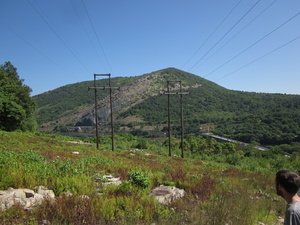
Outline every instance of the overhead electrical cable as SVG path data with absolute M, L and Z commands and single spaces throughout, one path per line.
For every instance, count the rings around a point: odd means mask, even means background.
M 30 1 L 31 0 L 27 0 L 27 1 L 31 6 L 38 14 L 50 28 L 59 39 L 70 52 L 79 62 L 89 73 L 91 73 L 87 67 L 82 61 L 74 52 L 68 44 L 64 40 L 47 20 L 40 12 Z
M 300 15 L 300 12 L 299 12 L 293 16 L 283 23 L 277 27 L 267 34 L 262 37 L 251 45 L 246 48 L 242 51 L 233 57 L 232 58 L 221 65 L 206 75 L 205 77 L 207 77 L 216 71 L 230 62 L 248 50 L 260 42 L 273 33 L 282 27 L 289 22 L 295 18 Z
M 52 63 L 64 72 L 67 73 L 70 77 L 72 76 L 68 71 L 64 70 L 64 68 L 60 66 L 46 55 L 42 52 L 29 42 L 25 39 L 19 34 L 15 31 L 2 22 L 0 20 L 0 23 L 13 33 L 19 38 L 23 41 L 33 49 L 48 60 L 49 61 Z
M 93 43 L 93 42 L 90 35 L 89 34 L 89 33 L 84 25 L 84 24 L 77 10 L 76 9 L 75 4 L 74 6 L 73 0 L 70 0 L 75 13 L 79 20 L 84 30 L 84 34 L 88 37 L 89 41 L 90 45 L 91 43 L 92 48 L 95 52 L 104 67 L 105 67 L 102 62 L 101 58 L 98 51 L 97 50 L 97 49 Z
M 189 71 L 190 71 L 196 66 L 197 66 L 198 63 L 208 54 L 229 34 L 233 29 L 235 27 L 239 24 L 252 9 L 261 1 L 259 0 L 242 16 L 224 35 L 207 51 L 194 65 L 193 65 Z
M 192 59 L 200 50 L 206 43 L 215 33 L 219 28 L 226 20 L 232 13 L 235 9 L 240 3 L 243 0 L 240 0 L 231 10 L 225 17 L 221 22 L 214 30 L 207 38 L 202 44 L 195 52 L 188 60 L 183 66 L 184 68 Z
M 89 21 L 93 29 L 95 35 L 97 39 L 99 45 L 105 58 L 107 64 L 112 74 L 112 70 L 110 64 L 106 55 L 103 48 L 101 43 L 100 40 L 100 39 L 96 31 L 91 19 L 85 4 L 83 0 L 81 0 L 84 7 L 86 13 L 89 19 Z
M 299 39 L 300 39 L 300 36 L 297 37 L 282 45 L 267 53 L 246 64 L 243 66 L 225 75 L 217 79 L 215 82 L 220 80 L 240 70 L 258 61 L 267 56 L 284 47 Z
M 219 48 L 207 58 L 199 65 L 196 69 L 200 66 L 202 65 L 213 56 L 218 52 L 230 42 L 236 37 L 244 30 L 253 22 L 266 11 L 277 1 L 279 0 L 275 0 L 270 4 L 262 11 L 256 16 L 246 25 L 239 31 L 230 39 Z

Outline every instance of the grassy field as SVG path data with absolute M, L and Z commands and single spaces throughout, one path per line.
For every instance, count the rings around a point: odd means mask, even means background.
M 36 186 L 43 185 L 54 191 L 57 198 L 54 202 L 45 201 L 41 207 L 31 211 L 26 211 L 17 206 L 5 211 L 0 211 L 0 224 L 39 224 L 43 221 L 47 221 L 51 224 L 208 224 L 234 224 L 238 225 L 249 224 L 279 224 L 278 218 L 283 216 L 285 208 L 285 202 L 275 194 L 273 172 L 260 173 L 240 170 L 231 165 L 208 160 L 188 158 L 168 157 L 166 148 L 149 145 L 147 151 L 137 150 L 131 146 L 137 146 L 136 140 L 128 136 L 118 136 L 116 151 L 110 151 L 108 145 L 100 144 L 101 150 L 96 149 L 94 144 L 79 142 L 68 137 L 56 136 L 49 136 L 38 133 L 4 132 L 0 131 L 0 190 L 4 190 L 10 187 L 17 188 L 32 188 Z M 150 190 L 162 184 L 172 185 L 185 190 L 186 194 L 184 198 L 175 201 L 168 205 L 161 205 L 152 198 L 148 197 Z M 113 186 L 105 187 L 96 181 L 109 174 L 115 177 L 120 177 L 123 182 L 120 186 Z M 64 192 L 73 192 L 73 197 L 64 197 Z M 133 180 L 134 171 L 138 171 L 140 175 Z M 80 198 L 86 194 L 89 198 Z

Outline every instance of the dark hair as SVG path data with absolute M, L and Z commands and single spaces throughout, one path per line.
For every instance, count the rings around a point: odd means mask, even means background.
M 287 192 L 291 194 L 295 194 L 298 192 L 300 185 L 300 176 L 297 174 L 289 170 L 281 170 L 276 173 L 276 183 L 281 185 Z

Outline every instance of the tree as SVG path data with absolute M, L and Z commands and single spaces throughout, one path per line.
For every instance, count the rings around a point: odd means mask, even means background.
M 9 62 L 6 62 L 2 65 L 0 65 L 0 119 L 0 130 L 12 131 L 19 129 L 24 131 L 28 130 L 32 131 L 36 129 L 37 125 L 34 114 L 35 109 L 36 105 L 35 101 L 30 97 L 31 88 L 24 84 L 23 83 L 24 80 L 19 78 L 16 68 Z

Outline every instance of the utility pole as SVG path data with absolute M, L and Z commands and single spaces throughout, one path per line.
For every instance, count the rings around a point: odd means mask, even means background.
M 168 130 L 169 146 L 169 156 L 171 156 L 171 133 L 170 118 L 170 94 L 167 94 L 168 98 Z M 170 81 L 167 81 L 167 89 L 168 93 L 170 93 L 169 84 Z
M 110 90 L 110 102 L 111 120 L 111 133 L 112 147 L 112 151 L 114 151 L 114 132 L 113 121 L 113 117 L 112 98 L 112 89 L 120 89 L 120 87 L 111 87 L 111 80 L 110 78 L 111 74 L 94 74 L 94 87 L 89 87 L 88 90 L 93 89 L 95 90 L 95 113 L 96 131 L 96 137 L 97 149 L 99 149 L 99 140 L 98 121 L 98 117 L 97 94 L 97 89 L 99 89 L 103 90 L 108 89 Z M 109 80 L 109 87 L 97 87 L 96 82 L 96 77 L 99 76 L 108 76 Z
M 182 154 L 182 158 L 184 158 L 184 130 L 183 115 L 183 98 L 182 87 L 182 83 L 180 80 L 180 103 L 181 113 L 180 111 L 181 117 L 181 144 Z
M 183 102 L 182 104 L 183 99 L 182 96 L 184 95 L 188 95 L 191 93 L 187 92 L 182 92 L 182 82 L 180 79 L 179 81 L 175 80 L 167 80 L 167 92 L 164 92 L 162 93 L 168 95 L 168 129 L 169 147 L 169 156 L 171 156 L 171 134 L 170 115 L 170 95 L 180 95 L 180 105 L 181 123 L 181 157 L 184 158 L 184 141 L 183 143 L 184 138 L 184 134 L 183 115 Z M 178 83 L 180 83 L 180 92 L 170 92 L 170 84 L 171 82 Z

